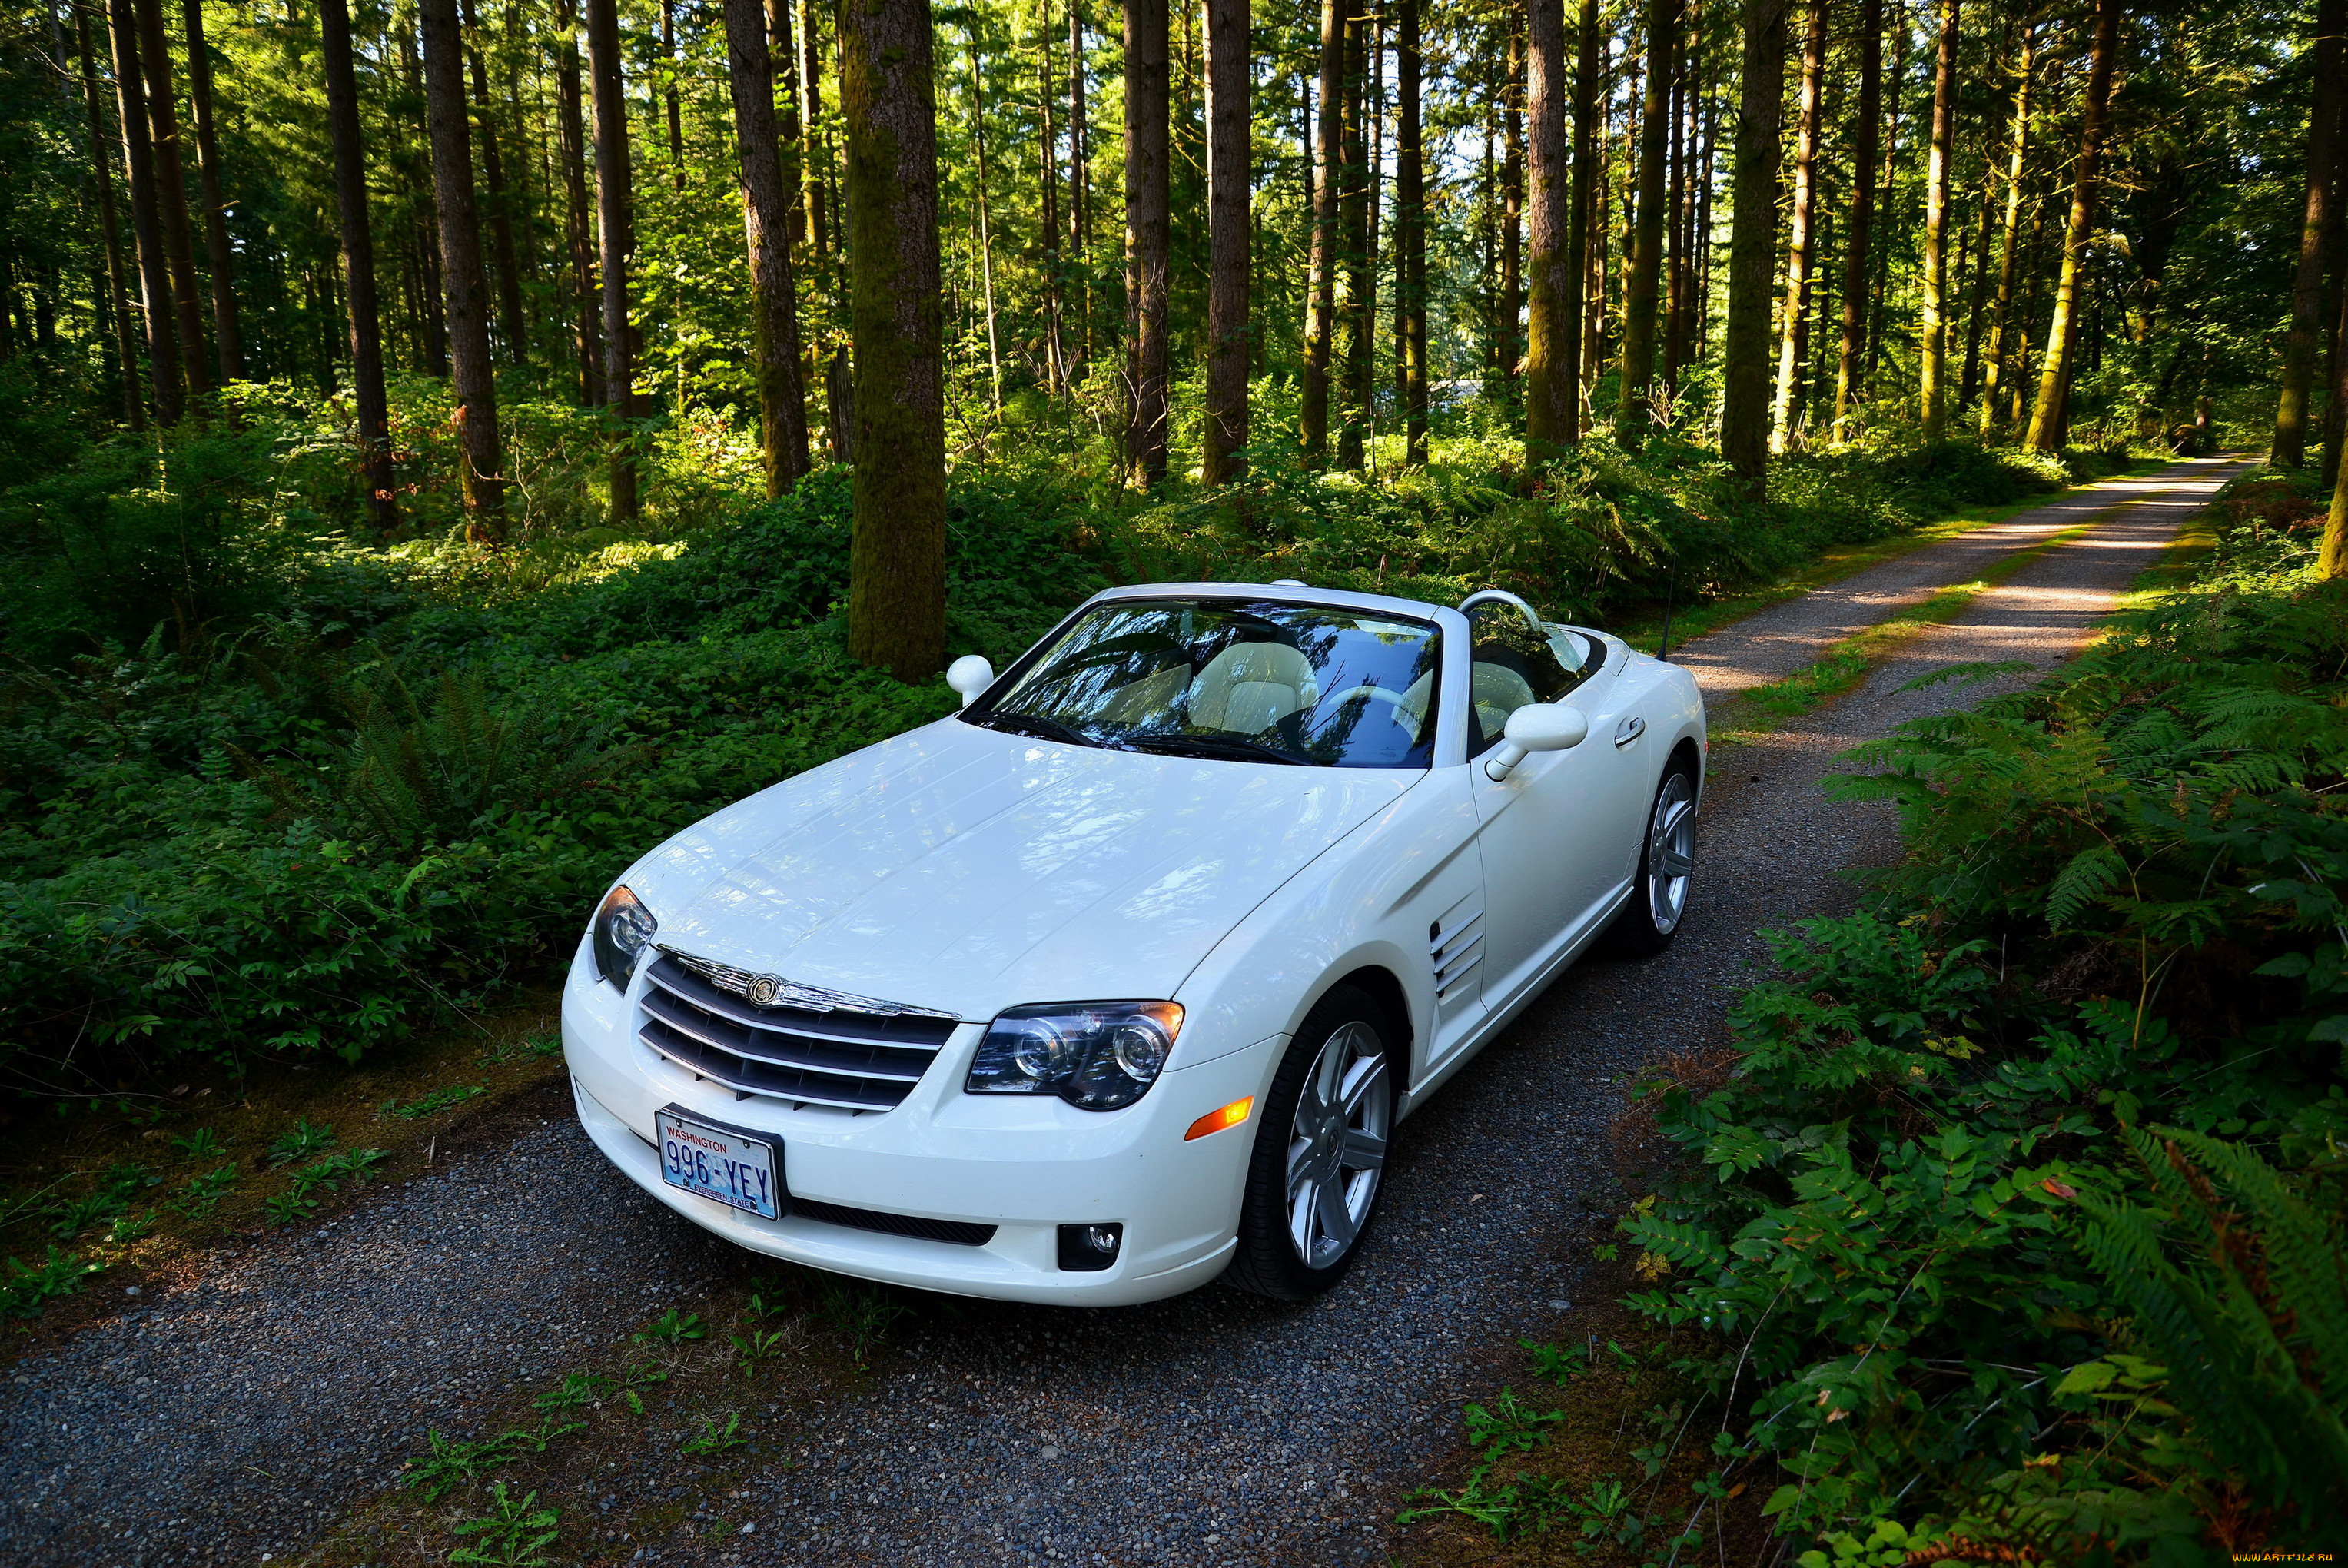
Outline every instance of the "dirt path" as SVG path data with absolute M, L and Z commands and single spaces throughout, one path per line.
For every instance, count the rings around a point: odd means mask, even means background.
M 1218 1286 L 1144 1308 L 1094 1312 L 976 1305 L 901 1334 L 870 1385 L 819 1408 L 782 1440 L 792 1461 L 757 1467 L 677 1526 L 756 1523 L 717 1549 L 634 1539 L 566 1518 L 566 1548 L 586 1561 L 804 1564 L 1376 1563 L 1392 1540 L 1394 1506 L 1452 1444 L 1458 1399 L 1481 1394 L 1491 1346 L 1571 1334 L 1577 1236 L 1622 1203 L 1608 1159 L 1625 1074 L 1661 1053 L 1717 1037 L 1727 1000 L 1748 981 L 1757 927 L 1849 906 L 1847 869 L 1885 862 L 1897 850 L 1888 810 L 1829 804 L 1818 788 L 1846 748 L 1982 689 L 1899 690 L 1913 676 L 1962 660 L 2024 657 L 2043 669 L 2065 659 L 2231 466 L 2204 461 L 2089 493 L 2135 503 L 2080 541 L 2055 549 L 1911 644 L 1843 702 L 1718 756 L 1704 813 L 1696 910 L 1680 944 L 1653 964 L 1589 963 L 1568 975 L 1397 1137 L 1382 1219 L 1346 1286 L 1310 1308 L 1278 1306 Z M 482 1150 L 314 1233 L 249 1249 L 201 1284 L 166 1293 L 15 1369 L 0 1394 L 0 1561 L 35 1564 L 248 1563 L 302 1552 L 351 1504 L 380 1491 L 427 1428 L 465 1433 L 495 1407 L 747 1264 L 610 1172 L 570 1121 L 551 1111 L 494 1164 Z M 1720 696 L 1799 668 L 1830 643 L 2094 511 L 2079 500 L 1930 547 L 1690 645 L 1681 655 Z M 673 1468 L 673 1441 L 649 1434 L 644 1455 L 611 1474 L 612 1499 L 691 1495 Z M 530 1180 L 502 1179 L 519 1155 Z

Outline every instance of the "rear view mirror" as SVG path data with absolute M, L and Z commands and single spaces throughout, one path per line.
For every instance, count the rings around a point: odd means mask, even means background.
M 961 696 L 963 707 L 966 707 L 992 685 L 995 677 L 990 663 L 984 656 L 973 654 L 956 659 L 945 673 L 946 683 Z
M 1581 743 L 1590 732 L 1587 718 L 1578 708 L 1551 704 L 1530 704 L 1518 708 L 1507 720 L 1502 745 L 1493 750 L 1484 763 L 1488 777 L 1496 781 L 1504 780 L 1530 752 L 1569 749 Z

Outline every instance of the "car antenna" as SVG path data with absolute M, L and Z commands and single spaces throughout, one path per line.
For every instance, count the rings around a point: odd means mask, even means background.
M 1673 604 L 1676 572 L 1676 562 L 1674 555 L 1667 579 L 1666 611 L 1658 649 L 1655 657 L 1660 662 L 1669 662 L 1669 639 Z

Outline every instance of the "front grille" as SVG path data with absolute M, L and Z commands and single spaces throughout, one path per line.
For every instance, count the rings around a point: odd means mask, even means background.
M 736 1093 L 860 1110 L 886 1110 L 903 1101 L 959 1021 L 952 1016 L 925 1011 L 869 1012 L 839 1007 L 820 1010 L 787 1005 L 764 1006 L 723 989 L 664 952 L 649 964 L 640 1006 L 640 1041 L 655 1053 Z
M 843 1206 L 792 1196 L 788 1208 L 792 1216 L 859 1230 L 963 1245 L 983 1246 L 991 1242 L 998 1227 L 989 1224 L 941 1221 Z

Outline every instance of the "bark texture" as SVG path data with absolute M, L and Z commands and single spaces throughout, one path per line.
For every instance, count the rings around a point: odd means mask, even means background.
M 145 105 L 149 119 L 162 246 L 170 281 L 170 303 L 178 340 L 184 350 L 180 368 L 189 397 L 201 397 L 211 385 L 204 366 L 202 319 L 204 309 L 194 263 L 184 164 L 170 63 L 160 0 L 136 0 L 140 68 L 144 71 Z
M 527 335 L 518 254 L 512 221 L 512 204 L 485 64 L 478 41 L 479 25 L 472 0 L 462 0 L 460 18 L 468 41 L 466 52 L 471 83 L 480 168 L 488 196 L 487 211 L 497 273 L 499 327 L 508 356 L 516 366 L 527 363 Z
M 1128 323 L 1125 455 L 1128 480 L 1139 489 L 1152 489 L 1165 475 L 1168 457 L 1170 222 L 1169 98 L 1169 65 L 1167 0 L 1128 0 L 1124 9 L 1126 59 L 1125 83 L 1126 256 Z
M 1636 195 L 1625 276 L 1624 327 L 1620 361 L 1620 391 L 1616 424 L 1620 439 L 1635 449 L 1653 418 L 1651 402 L 1657 344 L 1665 223 L 1669 210 L 1666 187 L 1673 75 L 1683 0 L 1649 0 L 1646 12 L 1647 67 L 1639 126 Z
M 1397 356 L 1398 390 L 1403 414 L 1406 467 L 1423 466 L 1427 459 L 1428 397 L 1427 369 L 1425 181 L 1421 95 L 1423 68 L 1420 0 L 1400 0 L 1397 8 L 1396 74 L 1397 90 L 1395 222 Z
M 1755 500 L 1766 497 L 1770 420 L 1770 346 L 1776 244 L 1776 200 L 1782 137 L 1782 101 L 1789 0 L 1744 0 L 1743 77 L 1739 123 L 1732 159 L 1733 221 L 1724 336 L 1719 450 Z
M 2096 0 L 2088 77 L 2083 98 L 2080 141 L 2071 205 L 2064 240 L 2061 270 L 2036 399 L 2025 443 L 2033 449 L 2044 452 L 2058 451 L 2065 437 L 2070 377 L 2078 336 L 2080 279 L 2100 190 L 2100 165 L 2116 45 L 2119 0 Z
M 1771 450 L 1781 454 L 1794 442 L 1802 413 L 1817 213 L 1818 167 L 1827 20 L 1827 0 L 1811 0 L 1803 51 L 1795 154 L 1795 181 L 1790 218 L 1786 290 L 1780 324 Z
M 210 52 L 203 33 L 201 0 L 184 0 L 182 14 L 190 91 L 199 160 L 199 191 L 203 208 L 217 365 L 222 383 L 243 378 L 244 370 L 234 282 L 233 259 L 225 222 L 227 205 L 222 191 L 220 157 L 213 124 L 213 79 Z
M 1956 94 L 1955 64 L 1960 14 L 1959 0 L 1939 0 L 1933 98 L 1929 132 L 1921 289 L 1921 356 L 1920 393 L 1922 438 L 1929 445 L 1945 438 L 1948 409 L 1948 277 L 1947 240 L 1950 213 L 1950 174 Z
M 628 132 L 616 0 L 587 0 L 587 28 L 595 150 L 605 403 L 615 423 L 609 466 L 609 510 L 614 520 L 633 520 L 640 511 L 639 479 L 628 422 L 643 413 L 633 387 L 638 334 L 630 318 L 628 280 L 634 242 L 632 152 Z
M 124 421 L 134 431 L 145 427 L 145 405 L 141 394 L 134 330 L 108 150 L 101 97 L 87 12 L 78 5 L 74 8 L 80 81 L 88 126 L 93 185 L 105 253 L 105 279 L 121 379 Z
M 393 471 L 376 284 L 366 171 L 346 0 L 320 0 L 324 75 L 339 215 L 353 377 L 359 472 L 369 516 L 380 531 L 395 527 L 399 517 Z
M 799 336 L 789 243 L 790 202 L 785 186 L 775 112 L 775 88 L 766 20 L 759 0 L 725 0 L 729 87 L 735 119 L 752 297 L 752 360 L 759 394 L 764 480 L 769 500 L 789 493 L 808 468 L 805 403 L 801 383 Z
M 1529 306 L 1525 383 L 1524 463 L 1529 473 L 1557 457 L 1579 438 L 1579 389 L 1572 341 L 1581 325 L 1570 310 L 1569 211 L 1572 193 L 1571 172 L 1567 160 L 1565 49 L 1562 0 L 1528 0 Z
M 572 334 L 578 366 L 581 404 L 598 407 L 604 401 L 602 334 L 585 166 L 585 126 L 579 58 L 575 0 L 559 0 L 556 12 L 557 152 L 565 194 L 565 240 L 571 273 Z
M 1249 285 L 1251 180 L 1250 87 L 1251 69 L 1249 0 L 1206 0 L 1206 99 L 1210 242 L 1207 358 L 1202 446 L 1202 478 L 1209 486 L 1228 483 L 1242 476 L 1249 422 Z
M 168 264 L 164 255 L 150 124 L 144 98 L 144 80 L 133 0 L 108 0 L 109 35 L 139 270 L 155 418 L 160 424 L 175 424 L 183 417 L 185 391 Z
M 1337 191 L 1342 174 L 1339 150 L 1341 136 L 1340 105 L 1344 91 L 1344 44 L 1348 0 L 1322 0 L 1318 97 L 1314 139 L 1314 179 L 1308 304 L 1300 390 L 1300 443 L 1308 459 L 1320 460 L 1327 450 L 1330 400 L 1329 373 L 1334 328 L 1337 232 Z
M 427 114 L 453 389 L 463 456 L 462 486 L 469 535 L 493 541 L 502 535 L 503 489 L 502 462 L 488 318 L 489 302 L 472 172 L 462 47 L 455 0 L 419 0 Z
M 839 12 L 839 91 L 848 144 L 846 185 L 854 353 L 854 507 L 849 641 L 850 655 L 911 682 L 931 679 L 944 665 L 945 490 L 942 322 L 933 50 L 930 11 L 923 0 L 844 0 Z
M 1597 0 L 1581 0 L 1576 25 L 1576 65 L 1571 100 L 1572 163 L 1567 201 L 1562 313 L 1561 372 L 1570 394 L 1568 441 L 1578 441 L 1580 437 L 1590 299 L 1593 237 L 1598 234 L 1594 207 L 1602 184 L 1598 165 L 1601 107 L 1604 65 Z
M 2278 408 L 2270 461 L 2278 467 L 2298 468 L 2304 462 L 2312 389 L 2319 363 L 2323 325 L 2325 244 L 2333 225 L 2328 203 L 2339 198 L 2332 191 L 2343 93 L 2348 89 L 2348 45 L 2343 45 L 2343 28 L 2348 28 L 2348 0 L 2319 0 L 2314 53 L 2314 90 L 2308 130 L 2302 223 L 2294 273 L 2291 318 L 2284 346 Z

